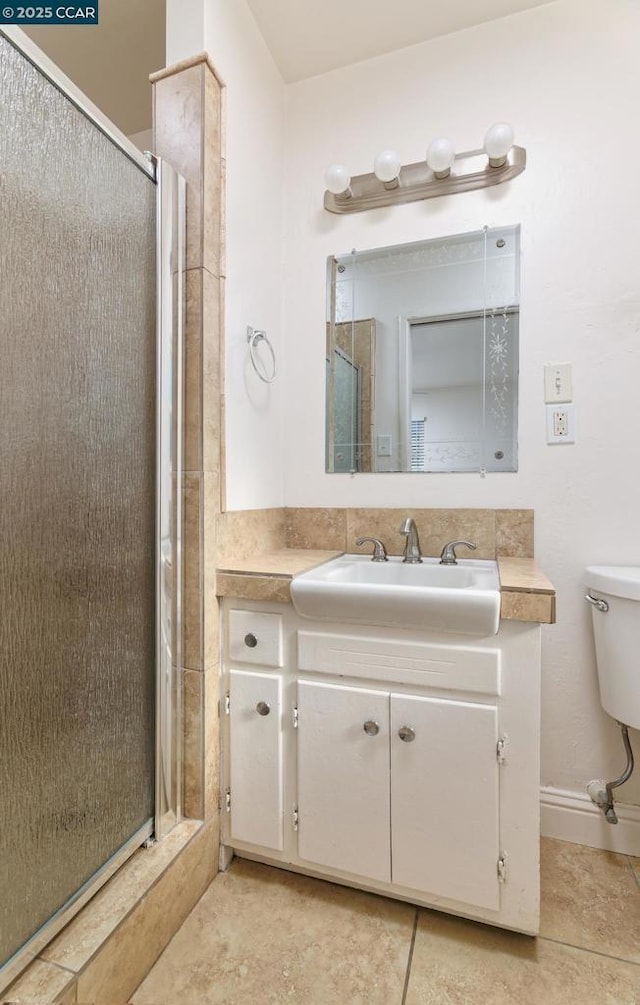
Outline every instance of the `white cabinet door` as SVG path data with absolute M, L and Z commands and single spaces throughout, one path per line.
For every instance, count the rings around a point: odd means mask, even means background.
M 442 699 L 391 694 L 391 748 L 392 878 L 394 883 L 434 895 L 494 910 L 499 910 L 499 886 L 497 870 L 499 854 L 499 767 L 497 761 L 498 715 L 496 706 Z M 402 740 L 398 733 L 407 728 L 412 731 Z
M 277 850 L 283 850 L 283 768 L 282 745 L 282 676 L 271 674 L 230 670 L 230 743 L 231 839 L 254 844 Z
M 298 799 L 299 819 L 298 850 L 300 858 L 309 862 L 385 882 L 390 882 L 389 785 L 389 692 L 306 681 L 298 681 Z

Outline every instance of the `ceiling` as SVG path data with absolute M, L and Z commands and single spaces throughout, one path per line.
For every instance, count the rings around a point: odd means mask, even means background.
M 151 87 L 148 80 L 149 74 L 165 66 L 165 0 L 101 0 L 99 12 L 99 26 L 31 26 L 25 29 L 33 40 L 63 71 L 125 134 L 129 135 L 151 128 Z
M 247 0 L 249 6 L 285 81 L 293 82 L 504 16 L 546 4 L 552 0 L 420 0 Z
M 246 0 L 286 83 L 297 81 L 435 37 L 548 3 L 553 0 L 438 0 L 326 0 Z M 147 76 L 165 65 L 165 0 L 101 0 L 99 26 L 36 26 L 25 29 L 34 41 L 121 130 L 129 135 L 151 128 L 151 89 Z M 211 4 L 222 0 L 200 0 Z M 223 0 L 234 5 L 238 0 Z

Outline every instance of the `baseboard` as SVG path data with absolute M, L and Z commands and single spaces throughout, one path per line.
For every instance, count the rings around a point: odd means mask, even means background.
M 541 836 L 554 838 L 629 855 L 640 856 L 640 805 L 615 802 L 618 824 L 612 825 L 606 821 L 600 809 L 593 804 L 587 794 L 542 786 L 541 791 Z

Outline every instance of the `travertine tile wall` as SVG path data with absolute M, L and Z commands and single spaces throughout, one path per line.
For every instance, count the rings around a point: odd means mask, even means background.
M 532 558 L 534 553 L 534 523 L 532 510 L 448 509 L 387 509 L 370 508 L 346 509 L 286 508 L 285 512 L 285 541 L 288 548 L 332 549 L 350 552 L 356 552 L 355 539 L 361 536 L 374 536 L 383 540 L 390 555 L 403 553 L 405 540 L 399 533 L 399 527 L 406 516 L 412 516 L 417 524 L 423 555 L 437 557 L 448 540 L 465 539 L 478 545 L 472 557 L 492 559 L 497 556 Z M 464 558 L 464 548 L 459 552 Z
M 187 817 L 218 821 L 218 622 L 215 583 L 215 542 L 221 506 L 221 394 L 223 358 L 222 317 L 224 298 L 224 175 L 223 134 L 224 92 L 205 53 L 151 77 L 154 87 L 154 123 L 155 151 L 185 176 L 187 184 L 186 314 L 185 325 L 185 526 L 183 695 L 184 701 L 184 812 Z
M 13 1005 L 91 1005 L 124 1005 L 182 923 L 213 878 L 217 856 L 217 834 L 212 826 L 195 821 L 183 821 L 161 842 L 148 849 L 141 849 L 124 865 L 1 997 L 2 1003 Z
M 279 550 L 287 547 L 285 519 L 286 510 L 281 507 L 261 510 L 229 511 L 221 515 L 218 526 L 217 547 L 217 568 L 224 568 L 228 559 L 247 559 L 255 554 Z
M 501 510 L 485 509 L 297 508 L 272 509 L 225 512 L 219 518 L 216 563 L 223 570 L 231 561 L 285 548 L 296 549 L 356 551 L 355 539 L 360 536 L 376 536 L 383 540 L 390 554 L 402 554 L 405 539 L 399 535 L 399 527 L 406 516 L 413 516 L 418 528 L 423 554 L 436 557 L 448 541 L 465 538 L 477 544 L 476 558 L 513 557 L 534 558 L 534 514 L 532 510 L 518 509 Z

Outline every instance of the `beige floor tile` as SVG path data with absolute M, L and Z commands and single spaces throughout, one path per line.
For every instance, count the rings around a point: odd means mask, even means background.
M 433 912 L 420 911 L 406 1000 L 406 1005 L 637 1005 L 640 1001 L 640 967 L 538 938 L 531 938 Z
M 218 876 L 132 998 L 135 1005 L 271 1005 L 290 1001 L 318 1005 L 394 1005 L 401 1004 L 415 910 L 409 905 L 237 859 L 228 873 Z
M 75 986 L 71 987 L 71 983 L 75 980 L 75 975 L 57 965 L 39 959 L 35 959 L 21 977 L 8 988 L 4 994 L 0 991 L 0 1002 L 4 1005 L 48 1005 L 54 1001 L 67 1002 L 76 1002 L 76 991 Z
M 626 856 L 548 838 L 541 841 L 541 935 L 561 942 L 635 962 L 640 964 L 640 889 L 636 883 L 630 859 Z M 640 972 L 638 998 L 640 1002 Z

